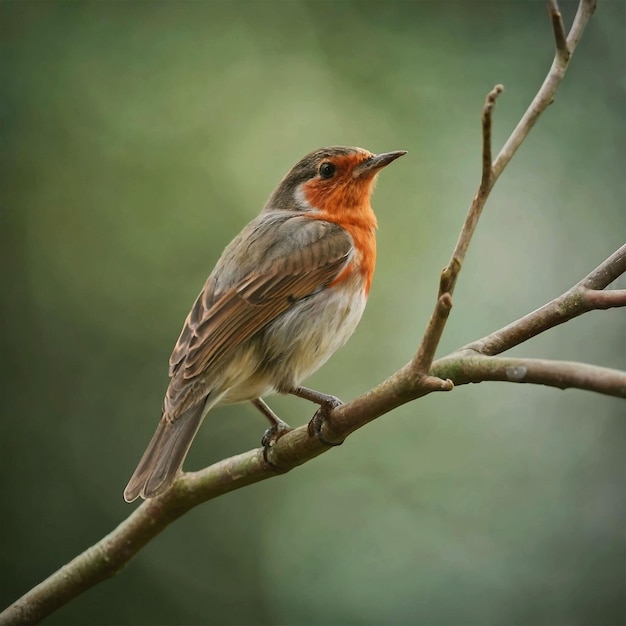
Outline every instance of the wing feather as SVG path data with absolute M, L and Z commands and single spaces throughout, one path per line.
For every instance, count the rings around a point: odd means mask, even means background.
M 207 374 L 243 343 L 300 300 L 313 294 L 333 280 L 343 269 L 350 260 L 353 247 L 350 235 L 336 224 L 296 214 L 282 214 L 273 219 L 257 219 L 226 249 L 191 310 L 170 359 L 170 375 L 174 377 L 168 391 L 169 411 L 179 415 L 193 398 L 193 394 L 184 393 L 184 387 L 201 374 Z M 249 243 L 247 253 L 243 259 L 237 245 L 244 236 Z

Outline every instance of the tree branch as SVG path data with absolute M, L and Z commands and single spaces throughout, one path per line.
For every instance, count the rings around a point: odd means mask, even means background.
M 496 100 L 503 89 L 502 85 L 496 85 L 487 95 L 482 114 L 482 172 L 480 185 L 471 203 L 465 222 L 450 260 L 441 273 L 438 299 L 421 343 L 412 363 L 415 376 L 423 376 L 430 366 L 446 324 L 452 305 L 452 295 L 470 243 L 487 198 L 500 175 L 545 109 L 551 104 L 586 25 L 596 8 L 596 0 L 580 0 L 570 33 L 566 37 L 564 24 L 556 0 L 547 0 L 556 48 L 552 65 L 541 87 L 493 163 L 491 161 L 491 139 L 492 115 Z M 444 311 L 441 296 L 447 293 L 451 297 Z
M 460 385 L 478 381 L 475 377 L 471 380 L 466 378 L 466 374 L 458 370 L 458 358 L 469 363 L 474 359 L 499 354 L 543 332 L 575 317 L 592 310 L 609 308 L 599 294 L 618 294 L 618 298 L 609 298 L 612 302 L 611 306 L 626 306 L 621 300 L 623 291 L 605 292 L 600 290 L 626 272 L 626 244 L 609 257 L 572 288 L 535 311 L 488 335 L 469 344 L 434 362 L 428 374 L 431 380 L 439 380 L 442 386 L 447 383 Z M 325 424 L 324 434 L 331 440 L 341 441 L 351 433 L 383 414 L 405 403 L 441 389 L 433 389 L 424 383 L 425 377 L 415 377 L 412 361 L 384 382 L 355 400 L 334 410 L 332 414 L 332 421 Z M 548 382 L 529 380 L 511 380 L 508 382 L 536 382 L 562 388 Z M 485 380 L 507 380 L 504 378 L 485 378 Z M 615 382 L 612 388 L 619 387 L 619 382 Z M 621 393 L 608 393 L 621 397 Z M 580 389 L 589 389 L 585 385 Z
M 625 373 L 589 365 L 552 361 L 496 358 L 492 356 L 586 311 L 624 305 L 624 291 L 603 292 L 604 288 L 625 271 L 626 250 L 622 248 L 567 293 L 518 321 L 437 361 L 433 360 L 452 306 L 452 296 L 470 241 L 487 198 L 496 181 L 540 115 L 551 102 L 584 29 L 595 8 L 595 0 L 580 0 L 576 16 L 567 38 L 556 0 L 548 1 L 556 48 L 553 64 L 541 88 L 493 163 L 491 155 L 491 120 L 496 98 L 503 89 L 498 85 L 487 95 L 482 116 L 483 139 L 481 180 L 450 261 L 441 274 L 439 291 L 434 310 L 419 348 L 411 362 L 373 389 L 351 402 L 336 408 L 322 428 L 324 438 L 338 441 L 380 416 L 403 404 L 435 391 L 451 390 L 453 386 L 489 380 L 505 380 L 509 382 L 529 382 L 562 388 L 574 387 L 625 397 Z M 117 572 L 154 537 L 175 520 L 197 505 L 228 492 L 271 477 L 300 465 L 328 450 L 317 438 L 309 437 L 306 425 L 282 436 L 268 452 L 269 465 L 264 461 L 262 449 L 253 450 L 221 461 L 201 471 L 181 474 L 171 489 L 159 497 L 144 502 L 112 532 L 34 588 L 0 614 L 0 624 L 24 624 L 37 622 L 81 593 Z
M 486 98 L 482 113 L 482 172 L 480 184 L 471 204 L 449 263 L 441 272 L 438 297 L 432 314 L 420 345 L 411 364 L 415 377 L 424 377 L 430 368 L 452 307 L 452 296 L 467 250 L 481 214 L 494 182 L 491 160 L 491 141 L 492 115 L 496 100 L 504 88 L 500 85 L 496 85 L 489 93 Z M 449 389 L 453 388 L 448 384 Z
M 510 349 L 549 329 L 568 321 L 590 310 L 626 306 L 626 290 L 601 291 L 626 271 L 626 243 L 583 279 L 566 292 L 538 309 L 501 329 L 463 347 L 462 350 L 471 350 L 483 355 L 492 356 Z
M 575 388 L 626 399 L 626 372 L 577 362 L 555 361 L 538 359 L 477 356 L 464 356 L 461 351 L 458 356 L 452 356 L 441 359 L 434 365 L 432 374 L 437 375 L 440 371 L 454 380 L 455 386 L 490 381 L 498 381 L 516 383 L 532 383 L 562 389 Z
M 576 47 L 588 22 L 596 8 L 596 0 L 580 0 L 575 18 L 567 38 L 567 54 L 562 47 L 562 36 L 558 31 L 561 26 L 555 27 L 555 21 L 561 21 L 556 0 L 549 0 L 549 9 L 555 38 L 556 50 L 552 65 L 542 85 L 526 111 L 494 161 L 493 168 L 494 183 L 498 178 L 545 109 L 553 102 L 556 91 L 564 75 Z M 558 13 L 558 19 L 554 17 Z
M 567 36 L 561 14 L 558 8 L 556 0 L 549 0 L 548 4 L 550 17 L 551 18 L 556 47 L 556 53 L 563 58 L 566 62 L 569 60 L 570 54 L 567 44 Z

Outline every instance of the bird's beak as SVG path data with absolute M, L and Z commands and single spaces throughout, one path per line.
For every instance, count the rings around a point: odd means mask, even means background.
M 353 176 L 356 177 L 366 176 L 369 174 L 373 174 L 386 166 L 398 158 L 406 154 L 408 151 L 402 150 L 398 151 L 383 153 L 376 155 L 358 165 L 353 171 Z

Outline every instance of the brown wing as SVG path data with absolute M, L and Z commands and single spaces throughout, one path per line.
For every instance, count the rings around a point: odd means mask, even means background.
M 312 294 L 326 285 L 336 277 L 348 261 L 352 248 L 352 240 L 345 230 L 333 223 L 308 218 L 301 215 L 280 213 L 276 219 L 256 220 L 226 249 L 191 311 L 170 360 L 170 374 L 178 379 L 175 387 L 181 387 L 180 372 L 183 379 L 188 380 L 208 371 L 239 346 L 299 300 Z M 241 246 L 247 246 L 246 255 L 241 255 Z M 177 414 L 185 407 L 176 407 Z

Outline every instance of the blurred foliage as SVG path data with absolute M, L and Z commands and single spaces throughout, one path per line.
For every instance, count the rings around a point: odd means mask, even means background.
M 554 53 L 550 26 L 543 2 L 269 1 L 257 2 L 5 2 L 0 5 L 2 360 L 0 602 L 4 606 L 109 531 L 133 509 L 122 501 L 122 490 L 156 424 L 167 379 L 167 358 L 192 301 L 226 243 L 256 214 L 284 172 L 304 154 L 325 144 L 359 145 L 375 151 L 407 149 L 410 154 L 383 173 L 374 200 L 380 222 L 379 263 L 368 308 L 357 334 L 308 384 L 348 400 L 383 379 L 411 358 L 432 307 L 439 269 L 446 263 L 479 177 L 480 111 L 485 94 L 497 81 L 506 85 L 495 114 L 494 147 L 501 145 L 542 81 Z M 126 570 L 49 617 L 47 624 L 621 624 L 624 616 L 624 407 L 620 400 L 579 392 L 486 383 L 427 398 L 397 410 L 352 437 L 343 447 L 289 474 L 219 499 L 192 512 L 144 549 Z M 464 268 L 441 353 L 502 326 L 566 290 L 625 241 L 625 4 L 601 0 L 557 97 L 495 188 Z M 514 353 L 626 367 L 623 312 L 591 313 L 522 346 Z M 205 423 L 186 465 L 193 469 L 257 445 L 265 425 L 252 407 L 217 409 Z M 290 398 L 272 398 L 269 403 L 288 421 L 301 425 L 313 414 L 310 404 Z M 561 6 L 568 24 L 576 3 Z

